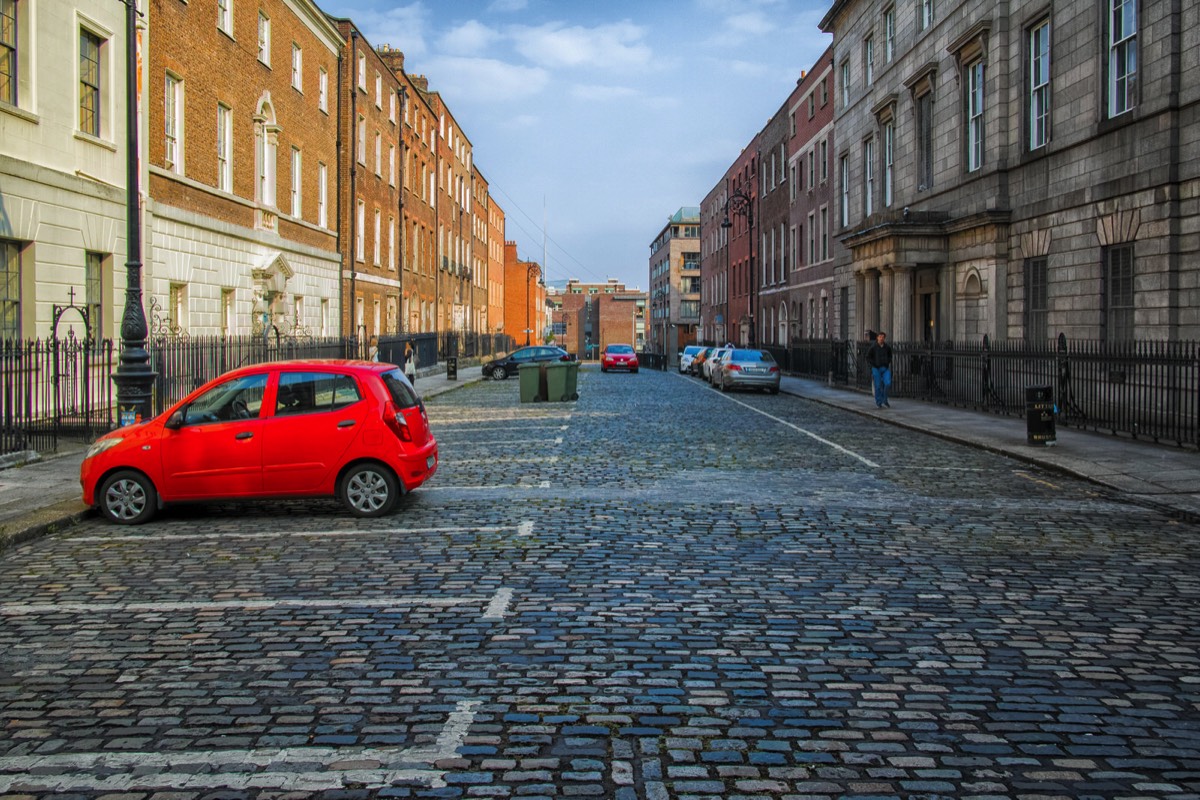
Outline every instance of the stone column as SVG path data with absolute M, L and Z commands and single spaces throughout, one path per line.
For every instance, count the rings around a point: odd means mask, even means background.
M 894 300 L 893 271 L 891 267 L 884 267 L 881 271 L 879 286 L 879 316 L 878 325 L 873 329 L 884 331 L 891 340 L 896 341 L 900 338 L 896 336 L 893 322 L 895 305 Z
M 893 312 L 892 329 L 888 334 L 896 341 L 913 341 L 914 337 L 912 318 L 913 314 L 915 273 L 912 265 L 894 265 L 893 270 Z M 921 336 L 916 336 L 915 340 L 919 340 Z
M 877 271 L 870 270 L 862 273 L 862 290 L 859 295 L 862 307 L 859 317 L 861 329 L 855 336 L 864 336 L 867 330 L 877 331 L 879 327 L 879 275 Z

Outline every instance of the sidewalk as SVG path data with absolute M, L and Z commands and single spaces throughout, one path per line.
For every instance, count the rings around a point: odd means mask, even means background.
M 1062 472 L 1106 487 L 1134 502 L 1195 522 L 1200 522 L 1200 455 L 1196 451 L 1106 435 L 1058 428 L 1056 447 L 1028 446 L 1024 418 L 1000 416 L 900 398 L 888 409 L 876 409 L 870 395 L 828 386 L 819 381 L 785 376 L 781 384 L 783 392 Z M 55 455 L 14 467 L 0 459 L 0 552 L 8 546 L 78 522 L 93 512 L 83 506 L 77 477 L 85 448 L 76 445 Z M 479 365 L 461 366 L 456 382 L 448 379 L 443 365 L 418 375 L 415 386 L 425 399 L 482 379 Z

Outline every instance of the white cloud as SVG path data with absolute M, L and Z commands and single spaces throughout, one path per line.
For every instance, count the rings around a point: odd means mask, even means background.
M 478 56 L 486 51 L 500 36 L 497 32 L 477 21 L 471 20 L 460 25 L 446 32 L 439 40 L 439 46 L 442 52 L 454 55 Z
M 339 10 L 338 15 L 353 20 L 374 47 L 387 44 L 403 51 L 406 56 L 423 54 L 428 51 L 426 39 L 429 26 L 429 13 L 421 2 L 415 2 L 408 5 L 395 7 L 382 11 L 366 8 L 349 7 Z
M 650 62 L 652 51 L 643 41 L 646 31 L 642 28 L 627 21 L 590 28 L 551 23 L 535 27 L 515 27 L 510 31 L 517 51 L 534 63 L 553 68 L 609 68 L 624 69 L 642 67 Z
M 452 105 L 462 102 L 503 103 L 538 95 L 549 83 L 549 73 L 541 68 L 516 65 L 493 59 L 458 57 L 433 58 L 429 64 L 429 73 L 432 79 L 430 88 L 440 92 Z
M 591 102 L 606 102 L 620 100 L 626 100 L 639 97 L 640 93 L 633 88 L 620 86 L 582 85 L 577 85 L 571 88 L 570 93 L 575 98 Z

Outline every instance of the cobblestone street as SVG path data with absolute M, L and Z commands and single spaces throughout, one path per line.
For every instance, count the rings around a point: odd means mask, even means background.
M 354 521 L 333 501 L 168 509 L 151 525 L 121 529 L 96 520 L 5 552 L 0 568 L 0 796 L 160 798 L 394 797 L 785 798 L 1200 798 L 1200 530 L 1056 474 L 786 395 L 724 394 L 672 373 L 606 374 L 584 367 L 576 403 L 519 404 L 517 380 L 468 384 L 426 404 L 442 455 L 438 474 L 388 518 Z

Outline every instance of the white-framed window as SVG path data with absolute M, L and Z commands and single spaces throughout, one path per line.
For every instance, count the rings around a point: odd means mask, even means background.
M 366 162 L 366 122 L 363 116 L 359 115 L 357 120 L 356 131 L 357 154 L 356 159 L 358 163 L 365 166 Z
M 891 63 L 895 56 L 896 32 L 896 14 L 894 5 L 885 9 L 883 17 L 884 39 L 884 63 Z
M 221 332 L 223 336 L 233 335 L 236 331 L 235 302 L 236 295 L 235 289 L 229 288 L 223 288 L 221 291 Z
M 317 224 L 322 228 L 328 228 L 328 169 L 326 163 L 318 162 L 318 197 Z
M 328 73 L 324 67 L 318 69 L 318 85 L 319 89 L 318 100 L 318 107 L 321 112 L 328 114 Z
M 829 219 L 828 221 L 829 212 L 827 206 L 822 206 L 820 210 L 820 257 L 822 261 L 829 259 Z
M 107 88 L 103 82 L 104 68 L 103 60 L 107 50 L 107 41 L 98 34 L 85 28 L 79 29 L 79 130 L 94 137 L 100 137 L 107 125 L 101 126 L 106 122 L 102 117 L 102 109 L 105 105 L 104 98 L 107 94 Z
M 224 104 L 218 104 L 217 113 L 217 162 L 218 166 L 217 187 L 220 191 L 232 192 L 232 134 L 233 130 L 232 117 L 232 109 Z
M 164 168 L 183 175 L 183 83 L 177 76 L 168 72 L 165 76 L 164 97 Z
M 382 139 L 380 131 L 376 131 L 374 139 L 375 146 L 374 155 L 374 170 L 377 177 L 382 177 Z
M 985 113 L 985 72 L 984 63 L 981 59 L 967 66 L 967 110 L 968 114 L 967 139 L 967 171 L 976 171 L 982 166 L 984 155 Z
M 816 263 L 817 259 L 817 254 L 816 217 L 815 212 L 808 214 L 807 228 L 809 233 L 808 238 L 808 264 Z
M 302 75 L 303 53 L 301 47 L 297 44 L 293 42 L 292 49 L 291 76 L 291 85 L 298 91 L 303 92 L 303 80 Z
M 396 225 L 394 216 L 389 216 L 388 221 L 388 269 L 395 272 L 396 266 Z
M 873 204 L 875 185 L 875 142 L 874 138 L 869 138 L 864 141 L 863 154 L 863 187 L 864 197 L 863 204 L 864 216 L 870 216 L 874 210 Z
M 187 288 L 185 284 L 169 283 L 167 311 L 170 330 L 177 332 L 186 332 L 188 323 L 188 307 Z
M 885 207 L 891 207 L 894 200 L 894 161 L 895 127 L 894 121 L 890 120 L 883 125 L 883 203 Z
M 849 194 L 850 188 L 849 184 L 850 180 L 849 159 L 849 155 L 842 155 L 839 160 L 840 164 L 840 227 L 846 227 L 849 223 Z
M 271 34 L 271 20 L 260 10 L 258 18 L 258 60 L 265 65 L 270 66 Z
M 1137 35 L 1138 31 L 1137 0 L 1109 0 L 1108 46 L 1109 50 L 1108 69 L 1108 117 L 1115 117 L 1132 109 L 1136 104 L 1136 79 L 1138 63 Z
M 863 41 L 863 50 L 864 85 L 868 87 L 872 85 L 874 81 L 874 36 L 869 36 Z
M 918 8 L 918 30 L 923 31 L 929 28 L 934 22 L 935 16 L 934 0 L 917 0 Z
M 394 124 L 396 123 L 396 108 L 397 102 L 396 95 L 394 92 L 389 94 L 389 121 Z
M 276 207 L 276 170 L 277 144 L 275 136 L 268 132 L 264 125 L 258 125 L 256 130 L 257 198 L 260 204 L 267 207 Z
M 389 185 L 394 186 L 396 185 L 397 164 L 396 159 L 396 149 L 394 145 L 389 145 Z
M 828 180 L 829 166 L 828 139 L 820 141 L 820 162 L 821 182 L 825 184 Z
M 1029 123 L 1028 138 L 1030 151 L 1046 145 L 1050 139 L 1050 24 L 1048 18 L 1031 28 L 1028 35 L 1029 57 L 1029 91 L 1027 111 Z
M 379 208 L 374 208 L 373 247 L 373 264 L 378 267 L 381 262 L 381 235 L 382 231 L 381 218 L 381 212 Z
M 365 92 L 366 90 L 366 63 L 365 56 L 360 50 L 357 54 L 357 85 L 359 89 Z
M 291 155 L 291 215 L 299 219 L 302 214 L 302 167 L 301 152 L 299 148 L 292 146 Z
M 817 179 L 816 174 L 816 147 L 808 152 L 808 184 L 810 191 L 815 187 Z
M 843 108 L 848 107 L 850 103 L 850 64 L 849 60 L 844 60 L 841 65 L 840 71 L 841 75 L 841 86 L 842 104 Z
M 365 204 L 363 200 L 359 199 L 356 204 L 356 225 L 355 246 L 356 260 L 361 261 L 365 261 L 365 225 L 366 221 L 365 212 Z
M 233 0 L 217 0 L 217 18 L 216 23 L 218 30 L 232 37 L 233 33 L 232 14 L 232 8 Z
M 382 75 L 377 71 L 375 73 L 375 104 L 377 109 L 382 109 Z

